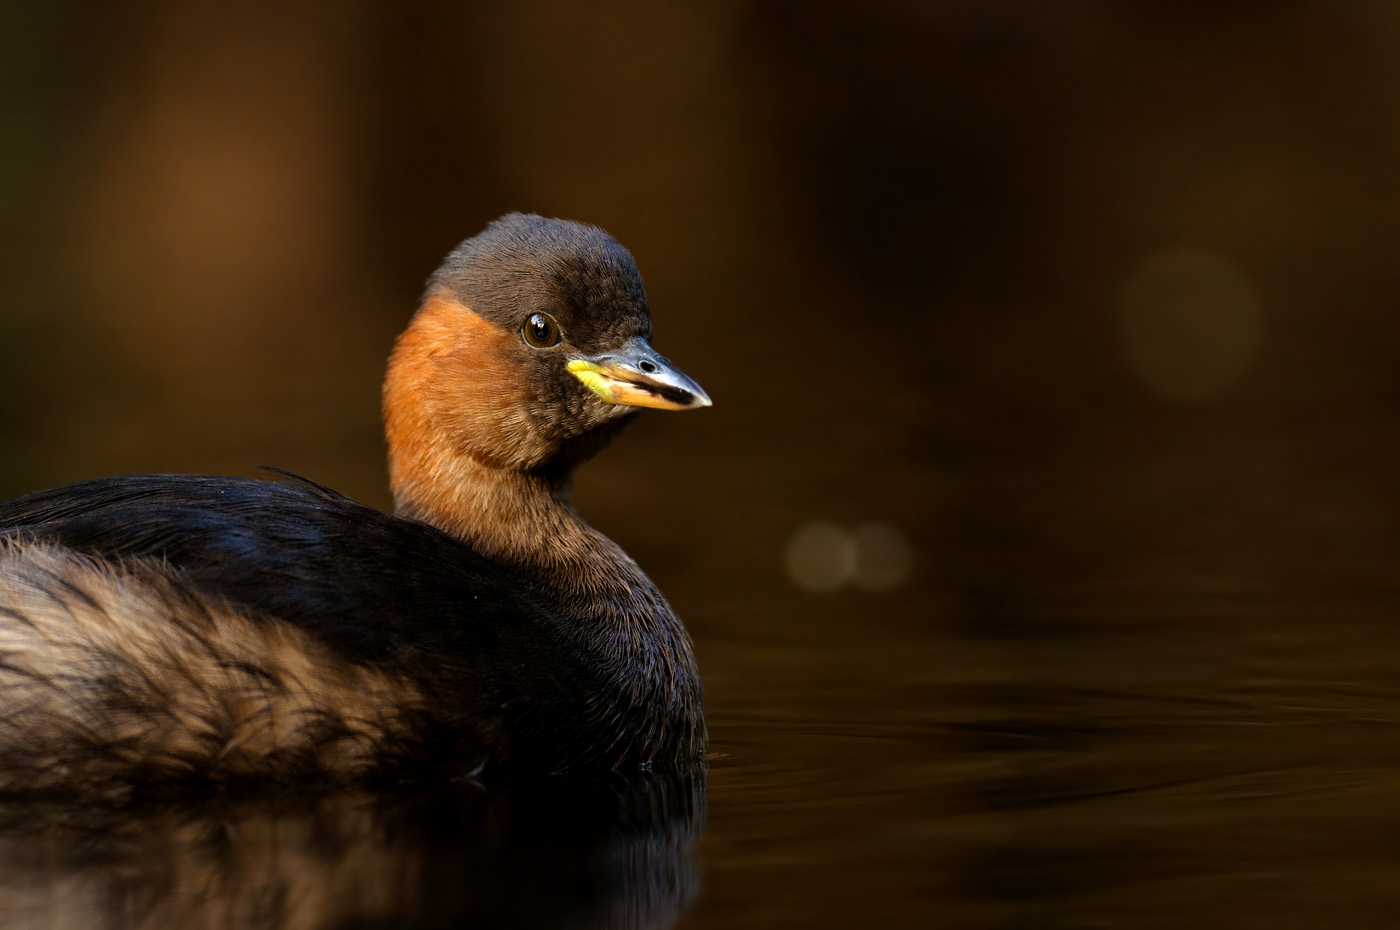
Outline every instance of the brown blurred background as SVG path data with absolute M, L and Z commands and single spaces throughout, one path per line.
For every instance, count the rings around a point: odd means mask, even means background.
M 249 473 L 256 462 L 286 467 L 387 507 L 377 396 L 385 357 L 434 266 L 455 243 L 510 209 L 597 222 L 632 250 L 647 280 L 661 348 L 711 392 L 712 412 L 648 417 L 580 477 L 580 507 L 657 577 L 695 631 L 709 690 L 716 751 L 705 895 L 695 922 L 818 926 L 856 908 L 891 925 L 959 915 L 991 921 L 1173 913 L 1269 898 L 1285 922 L 1368 897 L 1371 851 L 1319 878 L 1306 799 L 1333 804 L 1336 772 L 1363 772 L 1363 800 L 1317 817 L 1361 825 L 1395 809 L 1392 677 L 1400 402 L 1400 6 L 1383 2 L 889 0 L 869 3 L 539 1 L 504 4 L 7 4 L 0 8 L 0 449 L 0 496 L 98 474 L 153 471 Z M 1293 800 L 1241 812 L 1233 781 L 1248 771 Z M 1069 798 L 1144 797 L 1132 812 L 1074 808 Z M 851 558 L 905 565 L 861 590 Z M 853 557 L 857 528 L 875 523 L 882 547 Z M 1204 786 L 1195 802 L 1151 793 L 1162 784 Z

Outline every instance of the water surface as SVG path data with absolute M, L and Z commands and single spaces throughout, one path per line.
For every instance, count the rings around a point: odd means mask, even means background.
M 396 792 L 150 802 L 113 810 L 68 804 L 12 804 L 0 809 L 0 914 L 7 925 L 142 927 L 839 927 L 1388 926 L 1400 899 L 1393 878 L 1400 821 L 1400 690 L 1387 659 L 1396 637 L 1385 603 L 1269 603 L 1251 598 L 1128 599 L 1083 594 L 1042 603 L 1039 625 L 975 636 L 964 625 L 930 616 L 927 636 L 862 607 L 856 595 L 811 601 L 802 643 L 741 636 L 700 644 L 711 693 L 709 771 L 582 784 L 567 780 Z M 912 593 L 883 603 L 926 603 Z

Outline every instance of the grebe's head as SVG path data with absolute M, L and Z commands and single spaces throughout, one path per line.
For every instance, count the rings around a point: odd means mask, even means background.
M 651 347 L 652 326 L 642 279 L 630 254 L 606 232 L 586 224 L 512 213 L 457 247 L 431 278 L 421 308 L 395 349 L 385 387 L 385 417 L 393 471 L 401 454 L 463 455 L 482 465 L 515 470 L 568 469 L 601 448 L 642 406 L 673 411 L 710 406 L 706 392 Z

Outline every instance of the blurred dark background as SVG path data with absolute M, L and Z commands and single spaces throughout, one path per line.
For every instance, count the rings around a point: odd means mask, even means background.
M 660 348 L 710 391 L 713 411 L 646 418 L 579 477 L 580 508 L 657 578 L 694 631 L 707 683 L 716 757 L 697 927 L 959 922 L 1086 926 L 1115 917 L 1153 926 L 1220 908 L 1306 927 L 1316 915 L 1394 913 L 1381 879 L 1400 821 L 1394 675 L 1400 384 L 1400 6 L 1383 2 L 1086 2 L 568 2 L 369 4 L 0 4 L 0 496 L 99 474 L 154 471 L 250 473 L 256 463 L 279 465 L 388 507 L 377 399 L 385 357 L 440 257 L 503 211 L 529 210 L 601 224 L 632 250 L 647 280 Z

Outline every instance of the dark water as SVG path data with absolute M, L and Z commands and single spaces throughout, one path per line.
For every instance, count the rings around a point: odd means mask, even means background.
M 1394 641 L 1393 611 L 1367 604 L 1281 604 L 1235 599 L 1182 604 L 1130 603 L 1102 610 L 1060 603 L 1051 629 L 992 642 L 955 637 L 880 663 L 866 661 L 858 682 L 787 682 L 807 698 L 716 711 L 717 744 L 733 752 L 711 772 L 712 826 L 702 846 L 713 858 L 694 925 L 835 926 L 854 919 L 889 926 L 1101 927 L 1254 926 L 1387 926 L 1393 921 L 1400 801 L 1395 730 L 1400 698 L 1386 644 Z

